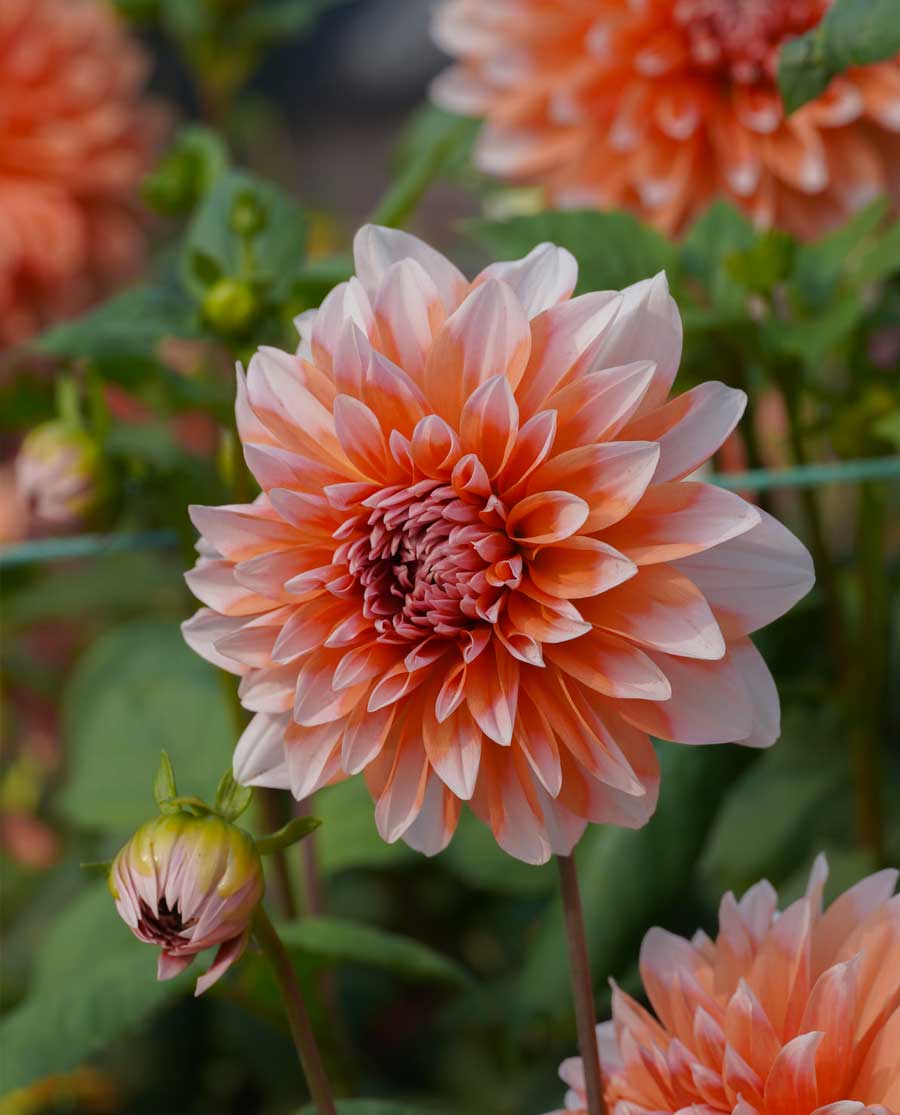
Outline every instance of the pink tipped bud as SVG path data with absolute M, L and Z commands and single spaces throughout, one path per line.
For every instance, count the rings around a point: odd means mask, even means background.
M 109 884 L 119 914 L 139 940 L 160 946 L 158 979 L 171 979 L 186 968 L 196 954 L 212 946 L 219 946 L 211 967 L 197 980 L 196 995 L 203 993 L 241 956 L 249 939 L 251 918 L 264 892 L 263 868 L 255 844 L 246 832 L 214 815 L 198 817 L 183 811 L 158 817 L 142 826 L 116 856 L 109 875 Z
M 54 421 L 36 427 L 24 439 L 15 462 L 16 484 L 20 501 L 26 508 L 34 526 L 41 530 L 62 530 L 74 528 L 84 522 L 99 503 L 102 493 L 102 463 L 98 446 L 87 434 L 62 422 Z

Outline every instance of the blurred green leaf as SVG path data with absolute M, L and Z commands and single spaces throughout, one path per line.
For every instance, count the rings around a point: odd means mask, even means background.
M 661 793 L 657 813 L 643 829 L 634 831 L 599 825 L 590 827 L 576 848 L 576 854 L 591 963 L 600 987 L 604 987 L 607 977 L 632 961 L 640 938 L 668 908 L 689 890 L 697 856 L 701 852 L 723 790 L 748 760 L 747 753 L 730 746 L 695 748 L 664 743 L 660 745 Z M 557 1018 L 570 1012 L 570 991 L 562 906 L 558 897 L 551 902 L 536 933 L 519 976 L 519 1003 L 525 1014 L 541 1014 Z
M 387 971 L 416 983 L 429 983 L 460 987 L 470 983 L 470 977 L 459 964 L 416 940 L 370 926 L 330 917 L 315 917 L 279 924 L 278 933 L 288 951 L 321 966 L 356 964 Z
M 401 841 L 389 845 L 378 835 L 374 820 L 374 805 L 362 778 L 354 778 L 317 792 L 311 809 L 322 822 L 322 827 L 316 834 L 317 855 L 321 871 L 326 875 L 334 874 L 340 871 L 365 867 L 384 867 L 414 860 L 418 855 Z
M 847 790 L 852 782 L 846 743 L 834 711 L 827 708 L 813 714 L 801 708 L 792 710 L 785 719 L 781 738 L 775 748 L 763 755 L 727 792 L 700 861 L 700 871 L 710 882 L 710 892 L 716 896 L 729 889 L 741 893 L 763 876 L 777 882 L 806 861 L 818 850 L 835 815 L 849 817 Z
M 853 67 L 891 58 L 900 50 L 900 22 L 896 0 L 837 0 L 816 27 L 803 36 L 786 42 L 780 52 L 778 82 L 787 111 L 792 112 L 822 93 L 834 77 Z
M 305 216 L 299 206 L 277 187 L 247 172 L 231 170 L 221 175 L 198 207 L 186 234 L 182 260 L 182 275 L 187 286 L 199 301 L 204 298 L 210 275 L 215 273 L 232 278 L 242 278 L 264 286 L 271 299 L 276 302 L 285 297 L 303 270 L 307 229 Z M 232 220 L 235 204 L 252 197 L 265 215 L 265 227 L 252 239 L 248 253 L 247 241 L 233 231 Z
M 168 751 L 184 791 L 212 797 L 222 769 L 230 760 L 234 739 L 217 673 L 186 646 L 176 625 L 150 620 L 138 620 L 108 631 L 93 644 L 77 663 L 63 695 L 63 718 L 69 778 L 58 799 L 61 809 L 73 823 L 89 830 L 102 830 L 125 836 L 153 812 L 153 783 L 161 748 Z
M 795 255 L 791 280 L 807 304 L 819 308 L 828 301 L 843 276 L 852 270 L 853 263 L 873 242 L 873 236 L 882 224 L 887 211 L 887 201 L 883 197 L 868 205 L 838 229 L 811 243 L 798 245 Z
M 33 345 L 39 351 L 67 358 L 88 358 L 104 373 L 127 385 L 141 386 L 145 377 L 160 367 L 157 345 L 165 337 L 194 338 L 202 336 L 192 305 L 174 283 L 158 282 L 135 286 L 115 296 L 83 316 L 56 326 L 40 335 Z
M 855 276 L 857 282 L 866 283 L 881 281 L 900 272 L 900 221 L 895 221 L 889 229 L 884 230 L 859 261 Z
M 149 1012 L 186 990 L 193 978 L 188 972 L 168 983 L 156 981 L 155 951 L 137 941 L 119 919 L 106 884 L 92 885 L 63 912 L 48 934 L 38 954 L 27 999 L 0 1022 L 2 1090 L 18 1089 L 49 1074 L 68 1071 L 137 1025 Z
M 599 212 L 586 210 L 568 212 L 548 211 L 536 215 L 500 221 L 478 219 L 467 221 L 465 229 L 496 258 L 505 260 L 519 258 L 544 240 L 569 249 L 579 261 L 579 280 L 577 292 L 622 288 L 666 269 L 671 284 L 677 276 L 677 255 L 675 247 L 664 236 L 626 212 Z
M 371 218 L 373 223 L 399 227 L 405 222 L 433 180 L 453 167 L 458 168 L 467 163 L 467 157 L 479 125 L 479 121 L 452 115 L 430 104 L 417 111 L 401 142 L 395 167 L 395 177 Z
M 877 436 L 897 447 L 900 448 L 900 407 L 898 409 L 880 419 L 874 426 L 874 431 Z
M 71 563 L 65 566 L 63 576 L 58 568 L 50 567 L 15 591 L 8 585 L 4 586 L 3 621 L 7 631 L 48 620 L 60 622 L 79 618 L 100 622 L 128 617 L 151 608 L 158 614 L 172 613 L 183 608 L 186 593 L 178 582 L 182 562 L 175 554 L 139 552 L 95 556 L 88 562 Z
M 500 849 L 490 829 L 466 810 L 460 818 L 458 829 L 440 861 L 441 865 L 469 886 L 495 894 L 522 896 L 540 896 L 551 892 L 556 885 L 556 873 L 552 864 L 536 867 L 516 860 Z

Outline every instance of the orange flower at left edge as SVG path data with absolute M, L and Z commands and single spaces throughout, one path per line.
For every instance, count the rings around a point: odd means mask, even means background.
M 144 234 L 136 201 L 138 184 L 149 167 L 165 126 L 162 112 L 142 96 L 148 69 L 146 57 L 105 0 L 0 0 L 0 348 L 26 339 L 48 323 L 80 311 L 138 271 L 143 255 Z
M 491 265 L 471 282 L 445 257 L 408 233 L 368 226 L 355 239 L 356 275 L 298 322 L 303 340 L 296 356 L 264 347 L 238 377 L 237 423 L 248 464 L 263 491 L 253 504 L 192 508 L 201 557 L 187 581 L 205 607 L 183 628 L 192 648 L 240 677 L 240 701 L 256 715 L 236 748 L 233 773 L 241 783 L 289 788 L 299 800 L 330 782 L 364 771 L 381 835 L 434 855 L 448 843 L 466 800 L 506 851 L 530 863 L 569 853 L 589 821 L 640 827 L 654 812 L 660 772 L 650 735 L 691 744 L 737 741 L 767 747 L 780 733 L 775 683 L 747 635 L 789 609 L 812 586 L 812 565 L 803 546 L 778 522 L 727 491 L 686 479 L 721 446 L 742 415 L 744 394 L 721 383 L 705 383 L 669 401 L 681 353 L 681 320 L 662 273 L 628 288 L 573 296 L 578 264 L 568 251 L 543 243 L 522 260 Z

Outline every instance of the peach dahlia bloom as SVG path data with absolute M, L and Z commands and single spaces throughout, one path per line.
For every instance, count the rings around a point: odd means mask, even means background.
M 782 227 L 802 237 L 813 236 L 838 223 L 874 196 L 887 192 L 900 202 L 900 62 L 889 61 L 852 70 L 834 80 L 823 95 L 786 118 L 774 75 L 780 43 L 817 25 L 829 6 L 826 0 L 450 0 L 437 11 L 434 27 L 436 41 L 459 62 L 436 80 L 433 94 L 438 103 L 458 113 L 487 117 L 475 155 L 482 170 L 505 179 L 545 184 L 550 202 L 557 207 L 626 207 L 668 232 L 678 231 L 716 195 L 726 194 L 760 225 Z
M 715 942 L 699 931 L 690 942 L 657 928 L 644 939 L 640 961 L 642 981 L 656 1018 L 614 986 L 612 1021 L 597 1027 L 608 1109 L 612 1115 L 633 1115 L 693 1112 L 702 1115 L 885 1115 L 900 1111 L 900 894 L 892 897 L 899 873 L 891 869 L 872 875 L 845 892 L 823 913 L 822 892 L 828 872 L 823 855 L 814 864 L 806 895 L 779 914 L 775 890 L 764 880 L 738 901 L 728 892 L 719 910 L 719 934 Z M 581 1059 L 564 1061 L 559 1074 L 570 1087 L 562 1115 L 587 1112 Z
M 0 0 L 0 347 L 25 339 L 47 322 L 84 308 L 90 301 L 131 274 L 140 261 L 143 238 L 134 205 L 137 183 L 148 168 L 160 128 L 157 113 L 139 99 L 146 72 L 145 59 L 105 0 Z
M 509 853 L 533 863 L 570 851 L 589 820 L 640 827 L 655 810 L 659 765 L 648 735 L 697 744 L 731 741 L 766 747 L 778 736 L 779 711 L 775 685 L 747 634 L 786 611 L 813 583 L 810 557 L 789 531 L 733 494 L 683 479 L 716 451 L 742 415 L 744 395 L 720 383 L 707 383 L 667 402 L 680 357 L 682 324 L 662 274 L 627 289 L 572 296 L 578 267 L 569 252 L 544 243 L 520 261 L 492 264 L 471 283 L 447 259 L 408 233 L 367 226 L 355 238 L 356 277 L 336 288 L 317 311 L 299 321 L 303 341 L 297 356 L 262 348 L 238 380 L 237 421 L 248 464 L 263 492 L 252 504 L 192 508 L 201 557 L 187 582 L 205 605 L 183 628 L 189 644 L 210 660 L 241 675 L 240 700 L 257 714 L 236 748 L 234 775 L 243 783 L 290 788 L 298 799 L 329 783 L 364 770 L 381 835 L 433 854 L 447 845 L 466 800 Z

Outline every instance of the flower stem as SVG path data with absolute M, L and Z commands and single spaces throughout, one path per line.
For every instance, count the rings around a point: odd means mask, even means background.
M 862 601 L 857 659 L 856 708 L 852 714 L 852 756 L 856 788 L 857 830 L 860 843 L 880 866 L 886 862 L 884 832 L 880 738 L 885 710 L 886 666 L 889 656 L 889 609 L 884 540 L 887 516 L 885 493 L 874 483 L 861 484 L 857 543 L 862 591 Z
M 330 1086 L 297 980 L 288 954 L 262 905 L 257 907 L 254 921 L 254 933 L 259 944 L 271 964 L 283 1001 L 295 1047 L 318 1115 L 336 1115 L 336 1109 Z
M 579 1047 L 584 1069 L 588 1109 L 588 1115 L 605 1115 L 600 1065 L 596 1034 L 596 1020 L 592 979 L 585 935 L 583 914 L 575 859 L 572 853 L 568 856 L 557 856 L 566 928 Z

